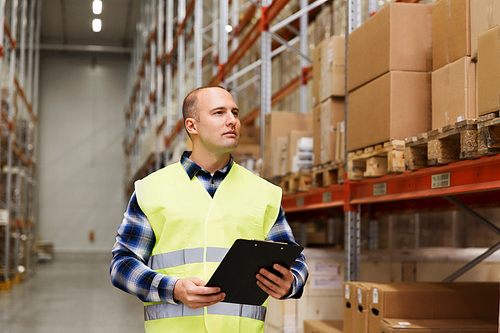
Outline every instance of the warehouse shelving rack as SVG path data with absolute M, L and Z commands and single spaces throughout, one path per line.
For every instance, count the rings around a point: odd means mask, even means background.
M 263 142 L 264 115 L 271 111 L 271 106 L 296 89 L 300 89 L 300 112 L 306 113 L 307 81 L 313 76 L 307 54 L 307 17 L 317 7 L 334 1 L 300 1 L 300 10 L 278 23 L 271 25 L 290 0 L 277 0 L 247 1 L 242 7 L 235 1 L 213 1 L 210 8 L 198 0 L 148 0 L 143 3 L 143 17 L 136 40 L 126 105 L 127 132 L 124 144 L 129 168 L 124 184 L 127 197 L 132 193 L 134 181 L 159 168 L 175 161 L 174 149 L 184 138 L 181 111 L 182 98 L 187 90 L 206 84 L 218 84 L 228 87 L 235 97 L 247 99 L 255 108 L 243 116 L 242 124 L 252 126 L 260 116 L 261 146 Z M 387 212 L 400 210 L 459 206 L 500 235 L 500 229 L 467 207 L 474 204 L 498 203 L 495 199 L 500 192 L 500 180 L 494 171 L 500 162 L 500 157 L 494 156 L 411 172 L 358 182 L 348 181 L 345 174 L 343 184 L 283 196 L 283 206 L 287 214 L 299 219 L 330 212 L 344 217 L 345 243 L 345 281 L 359 280 L 361 237 L 361 213 L 374 211 Z M 271 58 L 287 49 L 301 57 L 301 74 L 271 95 Z M 386 2 L 371 0 L 346 0 L 346 47 L 350 33 Z M 260 37 L 261 58 L 242 67 L 242 59 Z M 260 102 L 249 98 L 240 90 L 256 82 L 260 82 Z M 495 245 L 484 254 L 448 278 L 453 280 L 500 247 L 500 243 Z M 147 154 L 141 156 L 140 140 L 150 135 L 155 139 L 155 150 L 150 146 Z M 225 31 L 229 17 L 229 7 L 231 7 L 231 24 L 235 29 L 230 39 Z M 284 27 L 295 32 L 296 36 L 289 39 L 278 33 Z M 242 83 L 242 77 L 260 68 L 259 74 Z M 441 177 L 442 185 L 450 185 L 433 188 L 432 178 Z M 299 30 L 290 27 L 290 23 L 300 18 Z M 272 49 L 271 40 L 277 41 L 280 45 Z M 201 11 L 210 22 L 203 22 Z M 301 48 L 292 47 L 299 40 Z M 192 79 L 187 87 L 186 75 Z M 192 52 L 192 57 L 186 57 L 186 51 Z M 348 98 L 346 93 L 346 122 Z M 231 53 L 227 52 L 231 40 Z M 414 0 L 404 2 L 419 2 Z
M 36 129 L 38 109 L 39 44 L 40 40 L 41 0 L 11 0 L 9 1 L 0 1 L 0 17 L 4 17 L 4 24 L 0 26 L 0 72 L 2 95 L 0 153 L 1 180 L 0 187 L 0 232 L 2 236 L 0 252 L 0 288 L 5 289 L 10 288 L 11 283 L 19 282 L 23 276 L 29 276 L 34 272 L 35 221 L 36 197 L 35 193 L 36 181 Z
M 131 67 L 126 105 L 127 128 L 124 146 L 127 163 L 127 170 L 124 184 L 127 196 L 133 191 L 133 181 L 175 160 L 172 156 L 172 149 L 180 141 L 185 140 L 182 123 L 182 101 L 186 91 L 207 84 L 227 86 L 237 97 L 246 98 L 255 108 L 242 119 L 243 125 L 253 125 L 260 115 L 262 129 L 265 115 L 270 112 L 273 104 L 277 103 L 294 90 L 300 89 L 300 112 L 307 113 L 307 81 L 312 77 L 311 60 L 308 56 L 307 27 L 309 13 L 329 1 L 325 0 L 312 1 L 300 0 L 300 10 L 277 24 L 270 26 L 290 0 L 256 2 L 247 0 L 241 7 L 238 1 L 221 1 L 203 2 L 199 0 L 181 1 L 149 0 L 143 2 Z M 271 59 L 287 49 L 289 49 L 301 57 L 301 74 L 271 96 Z M 261 58 L 241 69 L 241 61 L 260 37 Z M 246 96 L 241 89 L 260 80 L 260 103 Z M 296 20 L 300 20 L 299 29 L 294 31 L 299 35 L 289 41 L 280 36 L 282 29 L 294 29 L 289 25 Z M 245 82 L 241 82 L 244 75 L 260 68 L 260 73 Z M 230 38 L 226 29 L 230 22 L 234 28 Z M 272 39 L 281 44 L 272 49 Z M 292 46 L 300 40 L 300 50 Z M 192 57 L 186 57 L 186 52 L 192 53 Z M 152 142 L 157 143 L 154 150 Z

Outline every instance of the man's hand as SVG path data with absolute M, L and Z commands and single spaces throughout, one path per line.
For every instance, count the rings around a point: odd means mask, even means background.
M 225 294 L 220 292 L 220 287 L 205 287 L 206 282 L 194 277 L 190 278 L 179 279 L 175 284 L 173 294 L 174 299 L 179 301 L 194 309 L 215 304 L 221 301 L 225 298 Z
M 289 294 L 292 284 L 294 280 L 294 277 L 290 270 L 278 264 L 274 264 L 273 267 L 275 270 L 282 274 L 282 277 L 278 277 L 278 276 L 262 268 L 256 276 L 259 287 L 275 299 L 279 299 Z

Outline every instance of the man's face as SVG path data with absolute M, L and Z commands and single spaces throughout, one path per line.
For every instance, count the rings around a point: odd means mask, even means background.
M 197 97 L 197 105 L 199 121 L 196 121 L 196 130 L 201 143 L 209 150 L 219 153 L 224 153 L 229 152 L 236 148 L 238 144 L 241 124 L 239 118 L 239 110 L 230 93 L 223 89 L 219 88 L 210 88 L 199 91 Z

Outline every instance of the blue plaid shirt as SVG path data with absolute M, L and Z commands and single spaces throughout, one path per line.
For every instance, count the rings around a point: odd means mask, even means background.
M 144 302 L 167 302 L 176 304 L 173 298 L 173 292 L 175 284 L 179 278 L 158 273 L 149 268 L 147 264 L 156 240 L 151 226 L 147 218 L 139 206 L 134 192 L 131 198 L 122 223 L 118 229 L 116 240 L 112 250 L 113 256 L 110 269 L 111 278 L 113 285 L 122 290 L 136 296 Z M 233 164 L 233 157 L 223 169 L 215 172 L 213 176 L 208 172 L 189 159 L 191 152 L 184 152 L 181 158 L 181 163 L 190 179 L 197 178 L 213 198 L 218 187 L 230 170 Z M 290 244 L 298 245 L 281 207 L 277 220 L 268 234 L 266 239 L 270 241 L 283 242 Z M 290 294 L 284 298 L 299 298 L 302 294 L 303 288 L 308 276 L 308 269 L 302 253 L 290 269 L 295 277 Z

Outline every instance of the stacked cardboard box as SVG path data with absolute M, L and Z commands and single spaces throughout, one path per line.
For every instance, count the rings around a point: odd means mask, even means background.
M 313 52 L 313 106 L 317 105 L 322 102 L 333 96 L 337 97 L 341 97 L 345 95 L 345 38 L 340 36 L 333 36 L 317 44 Z
M 337 124 L 345 119 L 344 99 L 345 91 L 345 37 L 333 36 L 323 41 L 314 49 L 313 58 L 313 101 L 314 107 L 313 112 L 314 116 L 314 164 L 324 164 L 335 160 L 336 152 Z
M 433 72 L 432 75 L 432 129 L 442 128 L 447 125 L 450 125 L 465 119 L 472 119 L 477 118 L 476 99 L 476 66 L 471 57 L 466 56 Z
M 433 16 L 433 70 L 437 70 L 462 58 L 471 55 L 470 20 L 470 4 L 469 0 L 439 0 L 433 4 L 432 12 Z
M 385 7 L 352 32 L 349 38 L 348 71 L 347 88 L 349 94 L 347 150 L 351 151 L 394 139 L 401 139 L 430 130 L 431 124 L 431 84 L 429 71 L 432 71 L 432 6 L 424 4 L 391 3 Z
M 500 63 L 498 59 L 500 59 L 500 26 L 496 26 L 478 36 L 478 44 L 477 83 L 478 93 L 477 97 L 478 109 L 478 115 L 483 115 L 500 110 Z
M 265 130 L 263 160 L 263 177 L 268 179 L 282 174 L 275 174 L 273 162 L 274 157 L 278 152 L 274 153 L 273 148 L 279 149 L 279 145 L 274 144 L 276 138 L 286 138 L 291 131 L 296 130 L 308 131 L 311 132 L 313 128 L 312 125 L 312 114 L 301 114 L 292 112 L 280 111 L 274 111 L 265 116 Z
M 268 299 L 268 307 L 266 319 L 266 332 L 273 333 L 289 332 L 304 333 L 304 321 L 309 320 L 327 320 L 342 321 L 343 284 L 342 269 L 343 255 L 341 251 L 326 249 L 322 249 L 305 248 L 304 253 L 310 274 L 302 295 L 301 299 L 278 300 L 271 298 Z
M 313 110 L 313 125 L 314 145 L 313 150 L 315 158 L 315 164 L 321 164 L 336 160 L 337 152 L 337 140 L 339 128 L 338 124 L 343 122 L 345 118 L 345 107 L 344 98 L 338 98 L 332 97 L 317 105 Z
M 451 329 L 462 328 L 472 332 L 476 329 L 496 329 L 498 312 L 498 283 L 472 282 L 437 283 L 398 283 L 382 284 L 355 282 L 345 282 L 344 333 L 379 333 L 393 332 L 398 328 L 402 329 L 406 326 L 396 323 L 419 321 L 408 325 L 407 329 L 428 329 L 414 332 L 424 332 L 436 330 L 440 327 Z M 449 326 L 450 321 L 463 320 L 463 326 Z M 458 332 L 453 329 L 449 332 Z M 365 311 L 367 304 L 369 308 Z M 482 324 L 478 324 L 480 320 Z
M 432 88 L 432 129 L 438 129 L 465 119 L 472 119 L 477 118 L 476 96 L 476 67 L 471 58 L 471 26 L 470 13 L 471 3 L 467 0 L 439 0 L 433 6 L 433 61 Z
M 477 58 L 478 52 L 478 35 L 492 28 L 500 23 L 500 0 L 474 0 L 470 2 L 471 30 L 471 56 L 473 59 Z
M 343 333 L 342 321 L 324 320 L 305 320 L 304 323 L 304 333 Z
M 383 333 L 462 333 L 497 333 L 498 331 L 494 322 L 483 320 L 470 320 L 464 319 L 442 320 L 419 320 L 397 319 L 384 319 L 381 324 L 381 329 Z
M 300 139 L 305 138 L 313 138 L 313 131 L 298 131 L 294 130 L 289 133 L 287 137 L 286 144 L 286 173 L 295 172 L 301 170 L 301 167 L 297 165 L 294 169 L 294 157 L 298 154 L 297 145 Z M 312 153 L 310 150 L 307 152 Z

